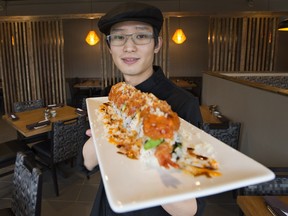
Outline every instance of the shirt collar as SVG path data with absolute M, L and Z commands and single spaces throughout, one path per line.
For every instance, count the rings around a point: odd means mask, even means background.
M 135 88 L 142 91 L 143 92 L 151 92 L 151 88 L 152 90 L 158 83 L 160 79 L 158 78 L 162 77 L 166 77 L 165 76 L 160 66 L 153 66 L 153 74 L 146 80 L 139 84 L 135 86 Z

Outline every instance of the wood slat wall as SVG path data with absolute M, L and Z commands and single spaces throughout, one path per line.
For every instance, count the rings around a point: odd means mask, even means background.
M 275 59 L 275 52 L 277 40 L 277 25 L 280 20 L 276 17 L 210 17 L 210 23 L 208 39 L 209 47 L 209 71 L 227 71 L 229 72 L 234 71 L 242 72 L 240 71 L 273 71 Z
M 107 45 L 105 36 L 103 36 L 102 35 L 100 44 L 101 48 L 101 61 L 102 73 L 101 78 L 102 82 L 102 89 L 108 86 L 110 86 L 118 82 L 123 81 L 123 77 L 121 73 L 114 64 L 112 60 L 112 58 Z
M 169 41 L 170 39 L 169 34 L 170 18 L 168 17 L 164 17 L 162 29 L 159 35 L 160 36 L 162 37 L 162 47 L 158 53 L 156 54 L 155 55 L 154 61 L 154 65 L 158 65 L 162 67 L 163 71 L 168 78 L 169 78 L 169 62 L 170 64 L 169 57 Z
M 0 36 L 1 40 L 0 55 L 0 68 L 2 76 L 5 112 L 8 113 L 13 111 L 13 103 L 17 101 L 23 101 L 39 99 L 44 99 L 46 104 L 57 103 L 66 103 L 66 97 L 64 75 L 64 63 L 63 46 L 64 44 L 62 20 L 34 20 L 32 21 L 26 21 L 0 22 Z

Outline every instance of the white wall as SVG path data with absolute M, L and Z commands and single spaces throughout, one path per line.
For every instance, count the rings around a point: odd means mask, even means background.
M 242 131 L 240 143 L 240 150 L 244 153 L 267 166 L 288 166 L 288 95 L 282 95 L 258 89 L 206 74 L 203 74 L 203 81 L 202 102 L 207 105 L 216 104 L 219 106 L 219 110 L 230 119 L 242 123 Z
M 80 19 L 72 20 L 64 20 L 63 26 L 64 28 L 64 61 L 65 75 L 66 77 L 95 78 L 101 78 L 101 60 L 100 45 L 99 41 L 95 46 L 91 46 L 86 43 L 85 39 L 88 33 L 91 29 L 91 20 Z M 96 21 L 92 23 L 96 31 L 99 36 L 101 35 L 98 30 L 96 26 Z
M 170 76 L 189 76 L 202 76 L 202 72 L 208 70 L 208 35 L 209 17 L 205 16 L 197 16 L 193 17 L 185 17 L 180 19 L 178 18 L 170 18 L 170 32 L 169 57 L 169 72 Z M 175 31 L 180 25 L 181 29 L 182 27 L 187 39 L 183 44 L 179 45 L 174 43 L 171 38 Z

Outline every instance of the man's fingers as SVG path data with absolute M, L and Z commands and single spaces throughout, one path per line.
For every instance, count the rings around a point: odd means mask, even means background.
M 90 137 L 92 136 L 91 129 L 89 129 L 86 131 L 86 135 Z

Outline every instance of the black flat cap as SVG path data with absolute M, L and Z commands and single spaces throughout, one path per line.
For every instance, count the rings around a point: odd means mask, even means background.
M 113 25 L 120 22 L 127 21 L 139 21 L 150 24 L 154 27 L 160 32 L 163 22 L 163 16 L 161 10 L 153 6 L 147 4 L 134 2 L 129 2 L 131 3 L 127 3 L 121 4 L 111 10 L 101 17 L 98 23 L 99 30 L 106 35 L 108 35 L 112 26 Z

